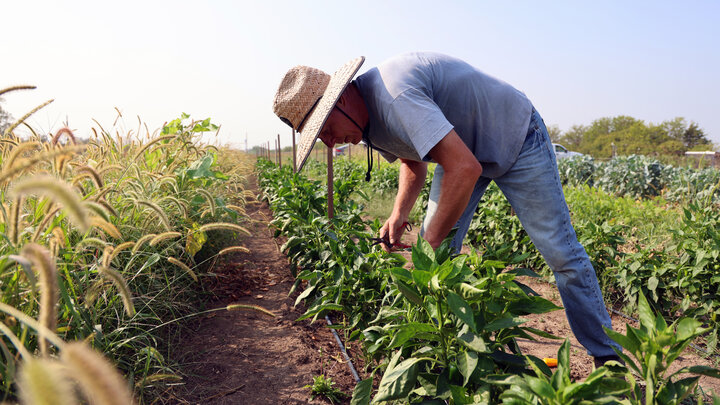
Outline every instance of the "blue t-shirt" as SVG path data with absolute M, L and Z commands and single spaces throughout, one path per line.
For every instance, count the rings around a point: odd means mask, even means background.
M 389 162 L 399 158 L 420 161 L 431 161 L 428 152 L 453 129 L 474 154 L 483 167 L 483 176 L 492 178 L 501 176 L 514 164 L 527 134 L 532 110 L 532 105 L 525 95 L 508 84 L 484 73 L 461 60 L 441 54 L 420 52 L 401 55 L 388 60 L 358 77 L 355 82 L 365 101 L 369 114 L 369 141 Z

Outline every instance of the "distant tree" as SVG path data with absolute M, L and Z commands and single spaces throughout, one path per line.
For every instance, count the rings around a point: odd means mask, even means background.
M 570 129 L 563 133 L 561 137 L 558 139 L 560 143 L 569 148 L 575 150 L 579 150 L 584 138 L 587 129 L 588 128 L 582 125 L 573 125 Z
M 682 155 L 686 150 L 682 142 L 676 139 L 671 139 L 658 145 L 657 150 L 658 153 L 664 155 Z
M 560 127 L 556 124 L 552 124 L 546 127 L 551 140 L 553 143 L 557 143 L 560 140 L 562 132 L 561 133 Z
M 677 117 L 670 121 L 666 121 L 660 124 L 664 129 L 669 137 L 675 140 L 682 142 L 683 135 L 686 130 L 688 125 L 684 117 Z
M 684 132 L 682 136 L 682 141 L 686 148 L 691 149 L 695 148 L 699 146 L 704 146 L 711 147 L 712 145 L 711 141 L 706 137 L 704 131 L 700 128 L 696 122 L 692 122 L 689 126 Z
M 2 105 L 0 105 L 0 135 L 4 134 L 5 130 L 10 127 L 13 123 L 13 118 L 10 113 L 9 113 L 2 108 Z M 0 99 L 0 104 L 4 101 L 1 97 Z

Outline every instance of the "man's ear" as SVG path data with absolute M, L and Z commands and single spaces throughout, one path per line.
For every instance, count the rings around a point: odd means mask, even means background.
M 340 96 L 340 97 L 337 103 L 336 104 L 342 107 L 346 107 L 349 95 L 348 97 L 348 92 L 347 87 Z

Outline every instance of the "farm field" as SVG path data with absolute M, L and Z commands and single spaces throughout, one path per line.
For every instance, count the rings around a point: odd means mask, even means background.
M 639 200 L 633 197 L 626 197 L 611 195 L 600 190 L 581 189 L 585 196 L 576 202 L 570 192 L 568 196 L 568 201 L 572 209 L 573 203 L 584 204 L 585 209 L 594 206 L 597 212 L 585 212 L 586 215 L 593 217 L 595 221 L 600 221 L 600 224 L 592 223 L 584 224 L 582 216 L 576 216 L 576 222 L 580 221 L 583 226 L 578 228 L 584 229 L 588 228 L 591 232 L 589 236 L 578 230 L 581 239 L 585 238 L 584 242 L 591 256 L 595 257 L 597 269 L 607 297 L 616 307 L 624 310 L 631 314 L 639 309 L 641 313 L 650 313 L 654 310 L 662 311 L 667 308 L 676 312 L 666 311 L 666 316 L 671 319 L 675 316 L 692 313 L 698 318 L 705 320 L 705 324 L 710 329 L 697 329 L 698 335 L 703 334 L 703 350 L 714 350 L 714 336 L 716 335 L 713 315 L 714 309 L 713 303 L 704 303 L 698 306 L 690 305 L 683 309 L 682 295 L 678 292 L 675 298 L 671 298 L 668 290 L 660 300 L 656 294 L 657 288 L 653 281 L 653 277 L 658 278 L 659 274 L 648 275 L 645 281 L 637 277 L 633 283 L 627 283 L 627 271 L 627 266 L 631 266 L 631 273 L 639 266 L 647 265 L 642 260 L 643 249 L 653 249 L 651 256 L 664 254 L 663 258 L 672 263 L 662 264 L 669 266 L 678 266 L 671 253 L 678 247 L 673 244 L 673 237 L 677 237 L 678 233 L 676 229 L 671 229 L 677 224 L 682 222 L 684 217 L 686 221 L 701 219 L 699 215 L 692 213 L 703 212 L 708 215 L 701 220 L 707 221 L 711 210 L 704 210 L 690 202 L 689 208 L 675 205 L 671 207 L 665 199 Z M 366 277 L 366 272 L 356 276 L 352 271 L 363 267 L 365 260 L 373 260 L 376 256 L 368 249 L 364 255 L 357 253 L 367 249 L 366 244 L 358 231 L 342 230 L 335 227 L 345 228 L 349 224 L 361 220 L 362 214 L 357 204 L 347 197 L 352 193 L 348 190 L 353 188 L 344 183 L 353 182 L 359 183 L 357 173 L 363 170 L 338 164 L 336 168 L 336 204 L 342 205 L 347 202 L 347 212 L 341 209 L 345 216 L 338 222 L 330 221 L 333 225 L 332 231 L 327 230 L 323 231 L 315 229 L 302 221 L 301 215 L 297 210 L 301 208 L 294 203 L 289 203 L 289 207 L 294 207 L 294 214 L 290 214 L 281 207 L 279 217 L 277 210 L 274 223 L 279 233 L 288 232 L 289 240 L 284 246 L 284 250 L 289 253 L 293 265 L 298 267 L 298 277 L 308 280 L 308 284 L 301 298 L 310 297 L 316 297 L 308 300 L 310 307 L 306 313 L 306 318 L 330 311 L 342 311 L 351 327 L 356 328 L 358 324 L 373 325 L 372 315 L 369 316 L 370 320 L 366 319 L 368 311 L 360 311 L 351 304 L 347 306 L 346 302 L 351 302 L 355 299 L 354 294 L 369 294 L 369 290 L 359 288 L 366 283 L 372 284 L 374 276 Z M 498 193 L 490 190 L 488 195 L 489 211 L 487 207 L 483 208 L 484 212 L 478 214 L 487 216 L 483 222 L 496 227 L 496 229 L 486 229 L 481 232 L 495 236 L 489 239 L 494 240 L 493 244 L 475 245 L 476 248 L 482 248 L 484 262 L 474 262 L 470 265 L 484 265 L 487 271 L 491 267 L 498 269 L 504 268 L 509 264 L 514 264 L 532 268 L 543 274 L 542 264 L 531 246 L 527 246 L 526 238 L 519 229 L 519 224 L 513 224 L 508 206 L 507 212 L 503 212 L 502 204 L 498 203 Z M 412 256 L 415 267 L 413 273 L 406 273 L 395 267 L 390 267 L 397 264 L 387 263 L 381 264 L 389 267 L 390 277 L 384 280 L 382 285 L 387 286 L 393 281 L 400 282 L 394 300 L 387 295 L 382 300 L 377 296 L 373 299 L 389 303 L 396 304 L 398 299 L 403 298 L 416 305 L 425 305 L 426 298 L 418 298 L 428 294 L 432 297 L 432 282 L 427 286 L 428 290 L 424 293 L 422 292 L 423 284 L 417 284 L 417 274 L 429 271 L 433 268 L 442 268 L 441 264 L 445 262 L 438 261 L 433 264 L 431 254 L 426 251 L 429 256 L 425 257 L 416 251 L 424 249 L 416 247 Z M 358 330 L 351 332 L 347 332 L 350 340 L 357 339 L 364 340 L 365 349 L 371 352 L 382 350 L 383 344 L 387 345 L 389 343 L 391 347 L 398 347 L 396 339 L 400 339 L 404 343 L 408 342 L 407 337 L 398 337 L 397 333 L 401 333 L 403 327 L 398 325 L 390 328 L 383 327 L 382 331 L 373 326 L 366 327 L 360 337 Z M 329 222 L 319 218 L 322 212 L 322 196 L 317 191 L 319 183 L 315 183 L 310 189 L 314 190 L 309 195 L 308 202 L 301 203 L 303 209 L 316 209 L 313 221 L 318 229 L 323 227 L 319 224 L 325 224 Z M 282 190 L 289 186 L 289 190 L 293 190 L 295 194 L 301 192 L 303 180 L 294 177 L 289 184 L 280 185 L 270 197 L 271 205 L 278 200 L 283 200 L 288 198 Z M 632 218 L 628 221 L 620 220 L 607 223 L 608 214 L 612 213 L 613 218 L 618 219 L 617 208 L 624 215 L 649 211 L 658 214 L 658 222 L 648 221 L 647 217 Z M 514 307 L 523 309 L 519 311 L 542 313 L 552 309 L 551 304 L 539 299 L 532 305 L 527 302 L 523 306 L 518 305 Z M 298 249 L 294 249 L 296 245 L 302 243 L 301 240 L 312 241 L 318 245 L 319 253 L 305 250 L 301 255 Z M 342 243 L 341 232 L 347 232 L 353 235 L 348 240 L 355 244 L 351 247 Z M 531 333 L 538 333 L 544 338 L 543 333 L 535 328 L 528 328 L 524 325 L 519 329 Z M 351 291 L 345 290 L 342 286 L 347 279 L 351 280 L 350 284 L 355 285 Z M 626 269 L 622 277 L 625 281 L 624 285 L 620 284 L 620 277 L 611 273 Z M 648 303 L 638 300 L 637 292 L 641 292 L 648 297 Z M 514 327 L 524 324 L 513 316 L 514 322 L 503 321 Z M 316 259 L 314 271 L 302 270 L 308 263 L 312 263 Z M 353 263 L 342 263 L 338 256 L 344 257 L 355 258 Z M 412 325 L 418 328 L 425 333 L 431 334 L 431 327 Z M 466 334 L 472 321 L 469 317 L 465 326 L 455 325 L 455 327 L 464 328 Z M 361 307 L 368 308 L 367 304 L 371 301 L 367 296 L 358 301 L 363 303 Z M 676 258 L 681 265 L 688 262 L 688 258 L 682 255 Z M 385 393 L 381 380 L 377 395 L 394 395 Z M 700 322 L 687 319 L 681 322 L 686 325 L 693 323 L 699 327 Z M 323 242 L 321 236 L 317 233 L 331 235 L 331 240 Z M 318 267 L 322 268 L 329 265 L 330 269 L 335 268 L 332 272 L 328 271 L 318 272 Z M 411 394 L 427 395 L 427 392 L 413 390 L 407 391 Z M 282 182 L 286 181 L 274 174 L 271 181 Z M 459 403 L 466 403 L 461 401 L 472 401 L 466 397 L 465 400 L 455 397 L 454 402 Z M 369 345 L 366 340 L 370 338 L 379 339 L 379 341 Z M 670 226 L 664 221 L 671 217 L 674 225 Z M 370 228 L 379 226 L 378 222 L 366 224 Z M 375 321 L 384 315 L 381 309 L 376 316 Z M 598 217 L 597 213 L 605 211 L 606 217 Z M 659 244 L 651 247 L 643 245 L 650 242 Z M 450 313 L 459 316 L 452 308 L 446 308 Z M 652 326 L 662 329 L 663 323 L 657 323 Z M 330 280 L 326 281 L 321 279 L 329 277 L 328 273 L 334 274 Z M 707 370 L 699 365 L 693 371 Z M 495 395 L 490 388 L 484 395 Z M 590 203 L 587 194 L 597 201 Z M 418 269 L 418 263 L 422 266 L 429 270 Z M 497 233 L 499 229 L 503 230 L 504 236 Z M 667 307 L 662 305 L 668 305 L 675 300 L 673 306 Z M 308 290 L 315 290 L 316 294 L 308 293 Z M 434 353 L 430 346 L 422 350 L 429 350 Z M 705 374 L 716 375 L 711 370 Z M 370 330 L 377 332 L 379 336 L 374 333 L 368 334 Z M 394 355 L 401 356 L 398 351 L 394 351 Z M 693 264 L 697 267 L 699 262 L 695 260 Z M 603 254 L 594 254 L 596 249 Z M 427 337 L 432 341 L 438 337 Z M 523 333 L 516 332 L 520 334 L 510 336 L 518 337 Z M 463 347 L 467 348 L 468 345 L 466 341 Z M 627 264 L 622 260 L 631 260 Z M 515 276 L 508 276 L 508 281 Z M 427 373 L 433 369 L 426 368 Z M 353 277 L 359 277 L 359 280 L 354 280 Z M 448 292 L 448 296 L 452 296 L 452 292 Z M 387 177 L 379 176 L 381 180 Z M 642 223 L 646 226 L 636 226 Z M 470 257 L 462 260 L 472 260 Z M 475 275 L 480 270 L 475 269 Z M 462 298 L 466 299 L 464 291 Z M 456 350 L 462 352 L 462 347 Z M 701 261 L 707 257 L 700 257 Z M 466 336 L 459 332 L 459 336 Z M 412 357 L 404 361 L 411 361 Z M 662 298 L 668 301 L 663 303 Z M 282 207 L 284 203 L 278 203 Z M 442 284 L 438 285 L 442 290 Z M 379 356 L 386 359 L 389 357 Z M 385 332 L 387 337 L 383 338 Z M 441 352 L 440 357 L 445 354 Z M 449 349 L 448 354 L 453 350 Z M 403 396 L 409 393 L 402 393 Z M 307 249 L 307 245 L 302 246 Z M 441 360 L 436 360 L 439 364 Z M 511 394 L 501 394 L 506 396 Z M 386 259 L 380 258 L 381 261 Z M 466 392 L 459 389 L 458 391 Z M 298 223 L 293 221 L 301 221 Z M 369 266 L 372 268 L 377 266 Z
M 194 120 L 185 113 L 152 133 L 141 124 L 128 131 L 121 114 L 111 127 L 98 124 L 91 139 L 78 140 L 69 128 L 41 137 L 21 120 L 5 132 L 2 142 L 2 274 L 1 374 L 4 401 L 55 404 L 58 398 L 114 398 L 110 403 L 255 403 L 323 403 L 329 398 L 360 404 L 386 401 L 466 404 L 475 403 L 535 403 L 540 400 L 640 403 L 649 395 L 658 403 L 685 403 L 708 400 L 717 386 L 717 327 L 720 256 L 716 172 L 673 168 L 643 157 L 631 157 L 601 164 L 584 160 L 562 162 L 560 170 L 579 237 L 593 260 L 607 304 L 640 320 L 626 330 L 617 316 L 613 338 L 625 348 L 626 362 L 637 370 L 614 363 L 593 371 L 589 358 L 570 335 L 547 269 L 498 189 L 490 187 L 467 236 L 465 255 L 451 255 L 446 245 L 434 251 L 416 234 L 428 193 L 426 186 L 414 212 L 415 230 L 405 238 L 413 251 L 389 255 L 369 242 L 377 233 L 396 187 L 397 165 L 382 164 L 364 184 L 365 165 L 339 158 L 335 165 L 334 218 L 326 218 L 325 164 L 314 159 L 302 175 L 239 152 L 202 143 L 201 135 L 218 130 L 210 119 Z M 357 381 L 347 368 L 326 320 L 331 319 L 357 370 Z M 543 357 L 559 358 L 558 368 L 548 368 Z

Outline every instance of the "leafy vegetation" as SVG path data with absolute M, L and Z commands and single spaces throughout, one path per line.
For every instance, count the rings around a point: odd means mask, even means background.
M 357 215 L 362 206 L 352 201 L 352 189 L 358 187 L 357 175 L 335 181 L 335 210 L 341 221 L 325 219 L 323 185 L 261 160 L 259 165 L 263 190 L 276 216 L 274 223 L 278 232 L 290 237 L 283 248 L 296 268 L 298 278 L 297 287 L 305 287 L 297 301 L 306 300 L 308 307 L 303 319 L 334 312 L 342 320 L 347 338 L 362 341 L 367 362 L 374 365 L 370 374 L 382 374 L 377 391 L 373 391 L 372 377 L 359 383 L 353 392 L 353 404 L 392 401 L 416 403 L 436 403 L 440 401 L 457 404 L 484 403 L 588 403 L 583 401 L 637 404 L 681 400 L 695 394 L 697 378 L 675 380 L 677 374 L 666 374 L 664 370 L 690 341 L 712 330 L 700 326 L 702 321 L 687 318 L 667 327 L 661 315 L 653 315 L 652 332 L 644 320 L 640 329 L 629 329 L 628 335 L 611 335 L 635 360 L 628 368 L 616 363 L 599 368 L 585 382 L 573 382 L 569 376 L 567 343 L 559 351 L 560 367 L 553 374 L 542 360 L 521 353 L 515 338 L 551 337 L 546 333 L 523 326 L 522 315 L 558 309 L 553 304 L 537 296 L 515 279 L 516 275 L 533 275 L 531 271 L 519 265 L 535 262 L 536 258 L 520 230 L 511 223 L 514 219 L 502 205 L 498 190 L 489 190 L 492 210 L 482 213 L 486 222 L 497 222 L 482 232 L 510 230 L 512 234 L 503 236 L 497 244 L 483 246 L 482 256 L 451 256 L 447 241 L 434 252 L 420 237 L 413 249 L 411 270 L 400 266 L 399 258 L 367 244 L 366 238 L 379 227 L 379 223 L 364 221 Z M 595 255 L 595 266 L 605 273 L 606 285 L 617 281 L 612 272 L 623 265 L 625 239 L 617 235 L 628 228 L 609 219 L 599 224 L 589 222 L 582 226 L 586 245 L 601 254 Z M 637 293 L 642 297 L 637 303 L 642 318 L 649 318 L 652 310 L 642 291 L 643 280 Z M 682 372 L 718 377 L 718 371 L 709 368 L 689 368 Z M 647 397 L 640 387 L 649 383 L 656 384 Z M 643 384 L 638 383 L 632 372 L 643 372 Z M 658 353 L 663 353 L 663 369 L 658 368 Z M 633 347 L 634 338 L 646 340 Z M 636 352 L 638 347 L 656 352 Z M 607 204 L 596 204 L 599 208 L 607 210 Z M 648 370 L 657 370 L 651 379 Z
M 231 160 L 226 151 L 198 142 L 201 133 L 218 129 L 209 120 L 191 121 L 185 114 L 164 126 L 160 134 L 137 138 L 98 128 L 93 139 L 81 141 L 66 127 L 45 142 L 31 131 L 26 141 L 13 134 L 21 123 L 13 123 L 0 140 L 0 216 L 0 288 L 4 323 L 0 324 L 4 337 L 0 372 L 3 400 L 16 397 L 15 375 L 18 368 L 28 371 L 23 381 L 27 388 L 52 364 L 45 361 L 59 356 L 64 363 L 76 361 L 86 365 L 94 355 L 65 342 L 83 341 L 105 355 L 127 376 L 140 399 L 164 382 L 178 379 L 169 360 L 174 322 L 198 310 L 203 274 L 197 257 L 215 257 L 223 246 L 210 246 L 209 239 L 229 241 L 248 232 L 236 223 L 244 221 L 244 201 L 250 196 L 243 191 L 244 176 L 250 168 Z M 79 373 L 77 379 L 82 383 L 87 376 Z M 99 365 L 102 370 L 114 367 Z

